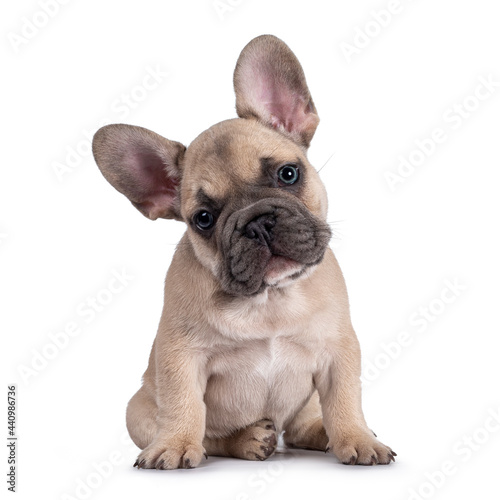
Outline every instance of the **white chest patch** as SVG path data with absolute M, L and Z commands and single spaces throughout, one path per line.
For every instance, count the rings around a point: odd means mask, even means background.
M 313 388 L 312 377 L 315 367 L 315 359 L 306 348 L 286 337 L 278 336 L 270 339 L 257 339 L 235 343 L 235 347 L 222 350 L 213 356 L 209 365 L 209 379 L 204 400 L 207 406 L 207 426 L 219 427 L 223 423 L 231 427 L 240 428 L 263 418 L 271 418 L 278 427 L 290 417 L 304 402 L 311 395 Z M 211 411 L 218 415 L 218 422 L 210 418 Z
M 255 371 L 260 374 L 263 378 L 267 380 L 270 385 L 272 384 L 272 376 L 275 374 L 276 366 L 278 362 L 277 343 L 275 338 L 269 339 L 269 347 L 267 352 L 261 354 L 263 355 L 258 357 L 259 360 L 255 367 Z

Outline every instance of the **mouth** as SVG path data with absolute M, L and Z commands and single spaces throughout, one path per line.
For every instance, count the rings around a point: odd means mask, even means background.
M 274 286 L 288 278 L 301 273 L 305 267 L 304 265 L 290 258 L 277 255 L 272 255 L 267 264 L 263 280 L 267 286 Z

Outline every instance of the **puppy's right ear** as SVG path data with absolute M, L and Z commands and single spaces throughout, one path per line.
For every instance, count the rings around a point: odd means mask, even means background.
M 139 211 L 152 220 L 159 218 L 170 218 L 178 220 L 183 220 L 180 214 L 179 187 L 181 176 L 180 164 L 186 148 L 180 143 L 168 140 L 157 134 L 144 128 L 122 124 L 104 126 L 98 130 L 93 139 L 92 147 L 95 160 L 105 178 L 120 192 L 126 196 Z

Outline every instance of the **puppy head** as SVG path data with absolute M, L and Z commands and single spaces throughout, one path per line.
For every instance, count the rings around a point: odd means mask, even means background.
M 172 218 L 186 222 L 189 237 L 198 260 L 213 273 L 226 293 L 239 296 L 256 295 L 271 286 L 285 286 L 304 275 L 322 260 L 330 238 L 330 231 L 326 222 L 327 202 L 325 189 L 315 170 L 308 162 L 306 152 L 319 120 L 299 62 L 287 46 L 274 36 L 265 35 L 252 40 L 243 50 L 236 65 L 234 80 L 238 118 L 216 124 L 197 137 L 186 150 L 182 144 L 168 140 L 146 129 L 125 125 L 109 125 L 99 130 L 94 137 L 93 146 L 94 157 L 106 179 L 129 199 L 148 219 Z

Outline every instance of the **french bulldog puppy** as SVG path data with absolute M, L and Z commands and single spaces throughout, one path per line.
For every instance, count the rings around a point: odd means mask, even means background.
M 331 234 L 327 221 L 327 197 L 324 185 L 305 155 L 319 121 L 300 63 L 285 43 L 272 35 L 255 37 L 241 52 L 234 74 L 237 117 L 217 124 L 200 134 L 188 147 L 143 128 L 121 124 L 104 126 L 93 139 L 93 155 L 105 178 L 149 219 L 168 218 L 184 221 L 188 227 L 175 253 L 165 281 L 164 308 L 141 389 L 132 397 L 127 409 L 127 427 L 132 439 L 142 451 L 134 464 L 140 468 L 172 469 L 197 467 L 206 455 L 226 456 L 263 461 L 274 453 L 281 432 L 286 446 L 333 452 L 343 464 L 389 464 L 396 454 L 377 439 L 366 423 L 361 409 L 360 349 L 350 318 L 347 294 L 343 277 L 329 244 Z

